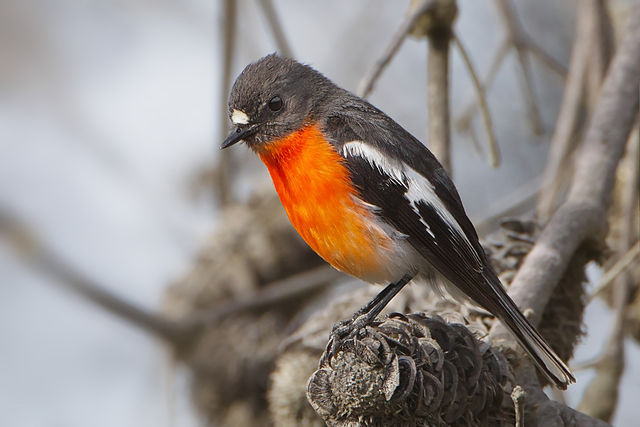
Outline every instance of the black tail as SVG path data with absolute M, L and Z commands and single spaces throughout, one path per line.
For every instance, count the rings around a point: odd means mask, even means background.
M 560 389 L 566 389 L 568 385 L 576 381 L 569 369 L 522 313 L 505 291 L 495 273 L 491 271 L 486 278 L 491 283 L 491 287 L 497 294 L 498 307 L 493 300 L 489 307 L 485 307 L 497 316 L 509 329 L 546 377 Z

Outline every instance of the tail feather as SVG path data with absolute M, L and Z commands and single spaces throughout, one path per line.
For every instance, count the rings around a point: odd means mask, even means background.
M 499 316 L 500 320 L 504 323 L 517 339 L 522 347 L 526 351 L 546 377 L 560 389 L 566 389 L 568 385 L 575 382 L 574 376 L 566 365 L 547 343 L 544 339 L 523 315 L 510 298 L 507 301 L 503 306 L 505 314 Z
M 493 285 L 492 287 L 497 294 L 498 299 L 500 303 L 496 310 L 491 310 L 513 334 L 525 351 L 526 351 L 546 377 L 560 389 L 566 389 L 568 385 L 575 382 L 575 378 L 567 366 L 554 351 L 518 308 L 511 298 L 509 297 L 496 276 L 497 286 L 491 278 L 487 278 Z

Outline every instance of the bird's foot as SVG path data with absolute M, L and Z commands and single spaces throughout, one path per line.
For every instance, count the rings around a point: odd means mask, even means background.
M 356 336 L 358 331 L 372 323 L 375 318 L 370 316 L 370 313 L 361 313 L 358 311 L 353 315 L 351 319 L 343 320 L 336 323 L 333 327 L 331 333 L 331 338 L 339 340 L 342 340 Z

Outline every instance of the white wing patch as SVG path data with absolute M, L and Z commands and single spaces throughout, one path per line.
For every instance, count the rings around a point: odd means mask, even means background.
M 406 178 L 404 171 L 404 165 L 394 159 L 391 159 L 383 155 L 377 148 L 359 141 L 351 141 L 344 144 L 342 148 L 342 155 L 346 157 L 348 155 L 361 157 L 368 161 L 372 167 L 376 168 L 388 175 L 399 182 L 403 184 Z
M 417 205 L 422 202 L 431 205 L 442 219 L 452 230 L 454 236 L 458 235 L 474 256 L 477 262 L 481 264 L 481 260 L 475 249 L 466 236 L 460 225 L 444 205 L 440 198 L 436 195 L 433 184 L 425 177 L 401 161 L 388 157 L 375 147 L 360 141 L 351 141 L 344 144 L 342 148 L 342 156 L 358 156 L 368 161 L 370 165 L 408 187 L 404 197 L 408 200 L 415 211 L 419 212 Z M 435 235 L 429 226 L 420 215 L 420 220 L 436 244 Z
M 241 124 L 247 124 L 249 123 L 249 119 L 248 115 L 244 112 L 240 110 L 236 109 L 234 109 L 231 115 L 231 119 L 232 123 L 236 125 Z

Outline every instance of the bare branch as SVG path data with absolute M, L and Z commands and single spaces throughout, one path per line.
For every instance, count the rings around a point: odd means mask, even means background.
M 515 412 L 515 427 L 524 427 L 524 408 L 526 393 L 521 386 L 517 385 L 513 389 L 511 393 L 511 398 L 514 404 Z
M 364 98 L 368 97 L 373 89 L 375 83 L 380 76 L 382 72 L 397 52 L 405 39 L 407 35 L 412 28 L 419 17 L 434 7 L 436 0 L 421 0 L 418 4 L 411 8 L 405 18 L 382 54 L 361 80 L 356 93 L 360 96 Z
M 344 275 L 326 264 L 266 285 L 253 295 L 239 300 L 223 301 L 204 311 L 195 312 L 184 318 L 171 319 L 161 314 L 148 311 L 114 294 L 105 287 L 86 277 L 70 266 L 51 251 L 45 248 L 32 232 L 13 215 L 0 208 L 0 231 L 17 251 L 27 262 L 45 275 L 54 279 L 56 283 L 73 291 L 107 311 L 133 324 L 178 346 L 186 343 L 202 328 L 234 314 L 261 311 L 302 298 L 314 292 L 319 292 L 334 283 Z
M 274 7 L 272 0 L 258 0 L 257 2 L 263 13 L 271 30 L 273 36 L 278 50 L 280 54 L 286 57 L 293 58 L 293 53 L 288 43 Z
M 543 190 L 541 194 L 537 210 L 538 217 L 543 221 L 547 220 L 555 208 L 560 190 L 563 184 L 562 174 L 567 172 L 567 163 L 578 139 L 576 134 L 582 116 L 585 99 L 585 88 L 587 75 L 595 75 L 598 71 L 591 71 L 590 61 L 594 53 L 594 46 L 598 46 L 600 25 L 599 0 L 587 0 L 578 3 L 578 14 L 571 59 L 562 103 L 555 130 L 552 137 L 548 160 L 544 175 Z M 601 80 L 604 76 L 604 71 L 599 74 Z M 602 81 L 598 82 L 598 92 Z
M 509 51 L 510 47 L 509 40 L 505 39 L 500 46 L 492 62 L 483 86 L 485 93 L 489 90 L 496 76 L 502 62 Z M 459 116 L 459 117 L 456 121 L 456 126 L 459 130 L 464 131 L 470 128 L 472 119 L 476 112 L 478 105 L 475 98 L 463 111 Z
M 506 0 L 496 0 L 497 6 L 504 21 L 507 34 L 495 55 L 484 83 L 485 92 L 489 90 L 504 59 L 512 48 L 516 50 L 523 77 L 523 84 L 526 98 L 536 133 L 541 127 L 537 106 L 533 95 L 533 88 L 529 72 L 530 68 L 527 53 L 530 53 L 562 78 L 566 75 L 566 68 L 534 42 L 524 31 L 511 6 Z M 470 128 L 472 118 L 479 104 L 474 100 L 465 108 L 456 121 L 456 127 L 464 132 Z
M 228 120 L 226 112 L 227 99 L 230 89 L 232 76 L 231 75 L 233 56 L 235 49 L 235 41 L 237 5 L 235 0 L 224 0 L 223 7 L 223 35 L 222 39 L 223 43 L 223 49 L 222 72 L 220 84 L 221 96 L 220 103 L 221 109 L 219 126 L 220 130 L 220 141 L 224 140 L 228 131 Z M 230 174 L 232 169 L 230 164 L 231 158 L 231 152 L 228 150 L 222 150 L 218 152 L 217 177 L 217 194 L 220 206 L 225 206 L 231 201 Z
M 576 250 L 587 240 L 602 238 L 606 225 L 606 212 L 610 202 L 617 164 L 622 156 L 627 139 L 635 120 L 638 109 L 638 86 L 640 82 L 640 25 L 640 11 L 636 8 L 629 21 L 624 39 L 620 45 L 604 82 L 598 103 L 588 128 L 581 152 L 578 158 L 570 192 L 567 201 L 553 216 L 519 270 L 509 290 L 509 294 L 521 308 L 533 309 L 532 322 L 538 324 L 550 296 Z M 509 336 L 502 325 L 494 325 L 491 336 Z
M 535 92 L 533 87 L 530 64 L 525 41 L 526 37 L 521 29 L 522 28 L 509 0 L 496 0 L 496 5 L 504 21 L 508 36 L 516 52 L 522 77 L 522 83 L 526 102 L 528 106 L 531 123 L 534 133 L 539 134 L 543 132 L 542 124 L 539 111 L 535 99 Z
M 136 305 L 114 294 L 94 281 L 84 276 L 52 252 L 44 248 L 42 244 L 30 230 L 12 214 L 3 209 L 0 212 L 0 232 L 6 236 L 8 241 L 28 263 L 43 274 L 54 279 L 54 283 L 72 290 L 100 307 L 161 338 L 175 345 L 182 344 L 187 337 L 179 323 L 160 314 L 154 313 Z
M 609 235 L 610 246 L 616 249 L 613 258 L 619 257 L 616 263 L 605 273 L 592 297 L 600 293 L 610 284 L 614 284 L 612 295 L 614 315 L 614 321 L 601 355 L 593 365 L 595 369 L 595 376 L 588 385 L 579 406 L 580 410 L 590 415 L 609 422 L 617 407 L 621 381 L 625 367 L 625 347 L 624 338 L 627 331 L 627 314 L 630 301 L 637 285 L 627 268 L 640 254 L 640 244 L 638 240 L 638 226 L 636 214 L 638 207 L 638 185 L 640 161 L 639 155 L 640 143 L 638 128 L 629 138 L 625 160 L 626 168 L 620 171 L 618 185 L 616 208 L 611 220 L 618 223 L 618 229 L 614 229 Z
M 567 73 L 567 67 L 562 64 L 545 51 L 536 43 L 532 39 L 526 35 L 521 33 L 521 36 L 525 39 L 522 43 L 530 52 L 551 70 L 555 72 L 560 78 L 564 79 Z
M 596 365 L 596 375 L 588 385 L 578 409 L 589 415 L 610 422 L 618 402 L 619 385 L 625 367 L 624 328 L 625 310 L 629 296 L 630 284 L 628 280 L 618 280 L 614 292 L 614 304 L 615 316 L 613 325 L 606 344 L 603 356 Z M 640 243 L 635 246 L 640 249 Z
M 611 285 L 615 279 L 627 269 L 636 259 L 640 254 L 640 242 L 637 242 L 630 250 L 619 259 L 617 261 L 602 277 L 589 298 L 592 299 L 599 295 Z
M 506 217 L 512 217 L 522 215 L 531 211 L 535 204 L 540 187 L 540 179 L 537 177 L 518 187 L 508 194 L 492 203 L 489 210 L 481 215 L 478 220 L 473 219 L 472 221 L 479 235 L 483 236 L 494 230 L 498 225 L 500 221 Z
M 476 90 L 477 102 L 480 108 L 487 134 L 489 150 L 489 163 L 493 168 L 497 168 L 500 164 L 500 154 L 495 134 L 491 116 L 486 97 L 485 90 L 477 74 L 466 49 L 457 35 L 454 32 L 453 39 L 459 51 L 472 80 L 475 90 Z
M 223 318 L 239 312 L 248 312 L 264 310 L 279 304 L 285 304 L 313 292 L 317 292 L 335 283 L 344 275 L 326 264 L 315 268 L 266 285 L 261 290 L 250 296 L 240 300 L 226 301 L 219 303 L 203 312 L 195 312 L 183 320 L 184 327 L 189 330 L 212 324 Z
M 429 43 L 427 73 L 428 134 L 428 146 L 433 153 L 447 171 L 452 174 L 450 139 L 449 78 L 449 56 L 450 34 L 438 33 L 429 36 Z
M 449 51 L 451 39 L 453 35 L 453 24 L 457 16 L 457 4 L 455 0 L 443 0 L 435 2 L 434 6 L 418 18 L 411 30 L 412 36 L 420 38 L 424 37 L 428 38 L 427 79 L 428 131 L 428 144 L 430 149 L 447 171 L 451 174 L 450 147 L 450 119 L 449 96 Z
M 585 90 L 586 88 L 588 105 L 591 110 L 595 107 L 599 93 L 601 85 L 613 54 L 614 44 L 613 28 L 609 14 L 606 0 L 590 0 L 588 4 L 592 29 L 592 42 L 590 48 L 589 63 L 587 67 L 587 72 Z

